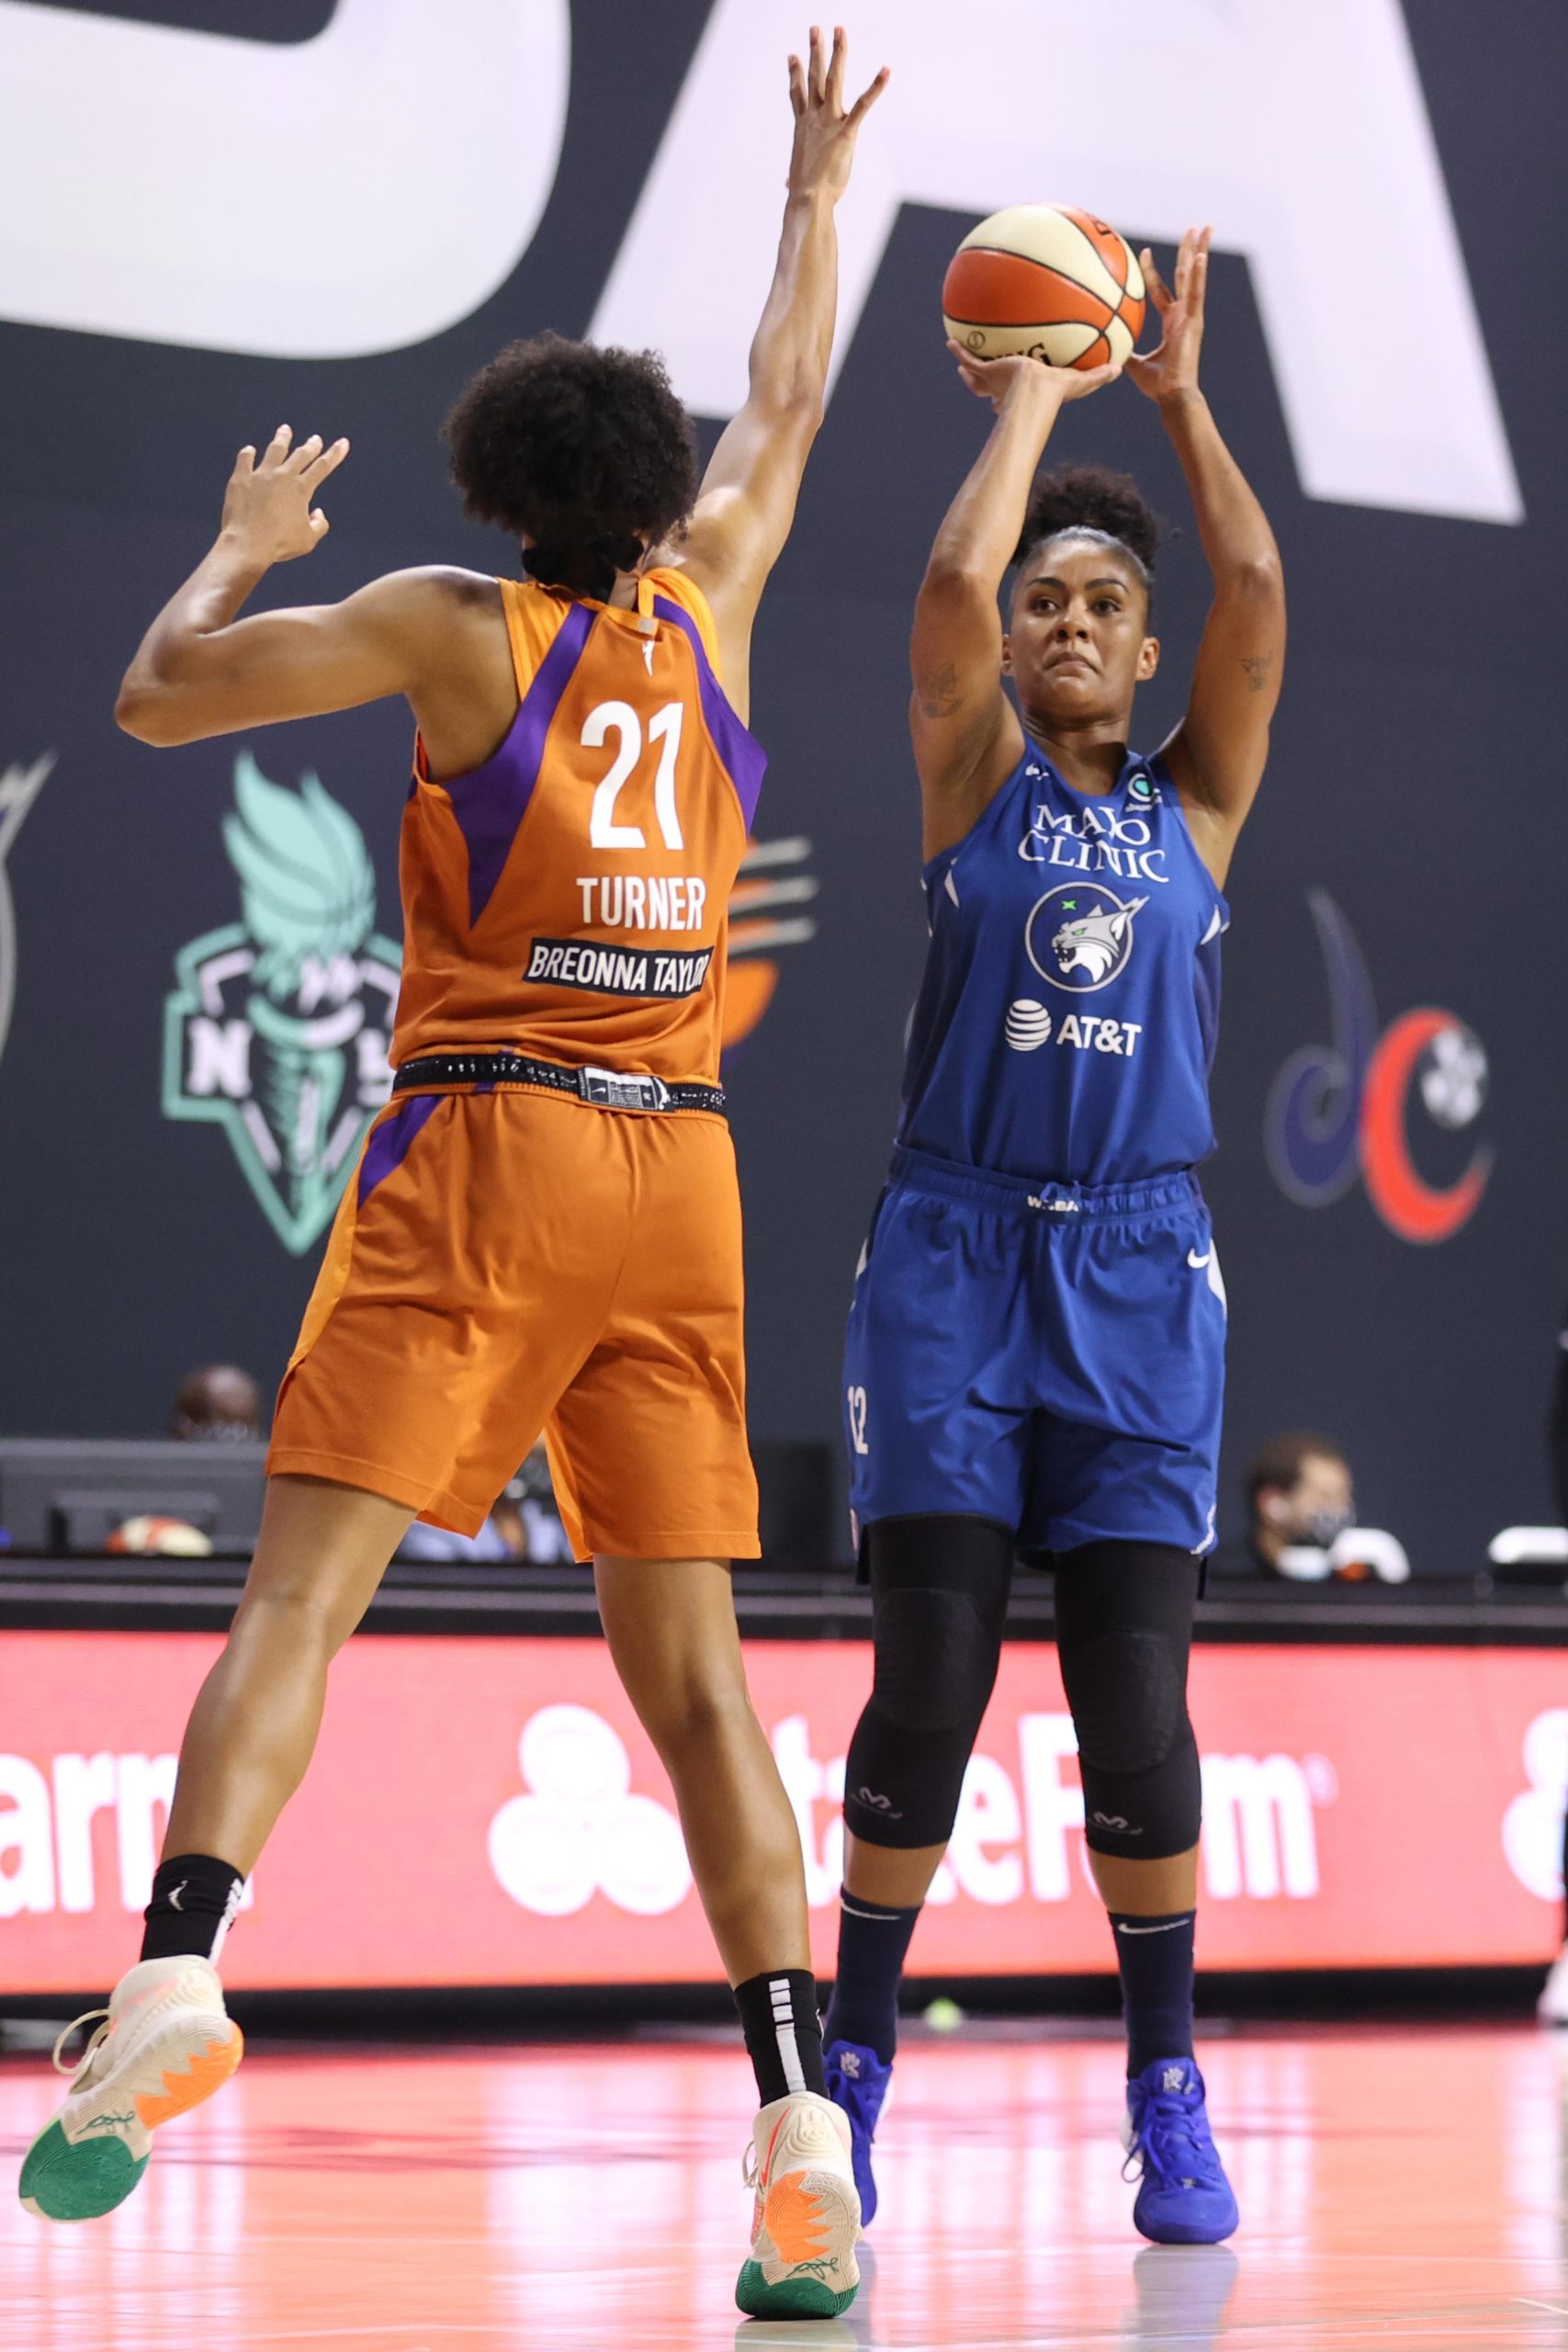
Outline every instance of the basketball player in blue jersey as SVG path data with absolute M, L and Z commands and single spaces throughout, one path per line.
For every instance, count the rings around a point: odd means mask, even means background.
M 1129 2041 L 1125 2142 L 1139 2176 L 1135 2225 L 1156 2242 L 1218 2242 L 1236 2227 L 1236 2205 L 1211 2136 L 1191 2042 L 1200 1771 L 1185 1688 L 1201 1560 L 1213 1544 L 1226 1306 L 1209 1219 L 1192 1169 L 1213 1148 L 1206 1081 L 1214 1044 L 1226 868 L 1264 769 L 1286 635 L 1280 562 L 1267 519 L 1219 434 L 1198 383 L 1209 232 L 1185 237 L 1169 292 L 1144 256 L 1164 335 L 1129 371 L 1159 409 L 1186 475 L 1215 591 L 1183 720 L 1156 755 L 1129 752 L 1133 701 L 1160 658 L 1149 612 L 1157 526 L 1130 481 L 1088 468 L 1034 479 L 1059 409 L 1117 372 L 1059 372 L 1025 356 L 982 362 L 954 349 L 965 385 L 995 406 L 995 428 L 941 528 L 916 607 L 911 725 L 921 788 L 931 945 L 909 1043 L 897 1146 L 856 1281 L 844 1371 L 853 1507 L 874 1603 L 875 1680 L 848 1752 L 846 1871 L 836 1985 L 826 2025 L 829 2086 L 851 2117 L 863 2213 L 875 2210 L 870 2144 L 893 2060 L 897 1985 L 920 1906 L 953 1826 L 966 1762 L 993 1685 L 1015 1555 L 1055 1569 L 1059 1660 L 1078 1739 L 1088 1849 L 1116 1942 Z M 997 594 L 1016 564 L 1005 635 Z

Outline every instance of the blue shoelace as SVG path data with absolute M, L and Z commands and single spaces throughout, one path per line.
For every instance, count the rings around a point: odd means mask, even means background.
M 1130 2167 L 1138 2157 L 1161 2187 L 1218 2187 L 1222 2177 L 1218 2155 L 1207 2126 L 1203 2095 L 1195 2083 L 1179 2091 L 1145 2092 L 1134 2142 L 1123 2168 L 1123 2177 L 1133 2177 Z

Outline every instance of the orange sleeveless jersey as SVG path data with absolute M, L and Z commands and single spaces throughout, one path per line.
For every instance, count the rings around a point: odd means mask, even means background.
M 767 761 L 722 692 L 712 617 L 701 591 L 678 570 L 644 575 L 635 612 L 557 595 L 531 582 L 500 582 L 521 703 L 503 743 L 481 767 L 443 784 L 429 780 L 419 745 L 399 853 L 406 957 L 392 1049 L 394 1063 L 434 1051 L 503 1046 L 554 1060 L 713 1083 L 718 1080 L 728 908 Z

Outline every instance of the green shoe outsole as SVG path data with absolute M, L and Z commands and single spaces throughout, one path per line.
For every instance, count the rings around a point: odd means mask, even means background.
M 60 2222 L 98 2218 L 119 2205 L 134 2189 L 147 2166 L 148 2157 L 134 2158 L 122 2141 L 111 2135 L 69 2143 L 57 2117 L 34 2142 L 24 2162 L 17 2188 L 22 2202 L 30 2212 Z
M 797 2273 L 774 2284 L 768 2281 L 760 2264 L 749 2259 L 740 2269 L 736 2290 L 737 2307 L 748 2316 L 757 2318 L 829 2318 L 840 2315 L 853 2302 L 857 2287 L 836 2292 L 818 2278 Z

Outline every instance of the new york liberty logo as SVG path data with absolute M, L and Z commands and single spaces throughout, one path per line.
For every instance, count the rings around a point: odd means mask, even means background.
M 242 920 L 192 940 L 175 957 L 176 987 L 166 1001 L 163 1097 L 165 1116 L 220 1124 L 253 1193 L 286 1250 L 303 1255 L 329 1223 L 367 1129 L 390 1091 L 388 1048 L 400 978 L 400 949 L 375 930 L 375 880 L 363 835 L 350 814 L 308 773 L 296 792 L 267 781 L 248 752 L 235 762 L 235 808 L 223 820 L 223 842 L 239 883 Z

